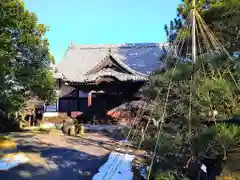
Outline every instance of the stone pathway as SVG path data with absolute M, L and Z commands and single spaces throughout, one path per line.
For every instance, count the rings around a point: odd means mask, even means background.
M 65 180 L 69 179 L 74 180 L 90 180 L 94 174 L 96 174 L 98 169 L 106 160 L 111 148 L 114 146 L 114 141 L 111 139 L 101 134 L 95 133 L 86 133 L 84 138 L 59 135 L 38 134 L 30 133 L 13 133 L 9 135 L 15 140 L 18 145 L 18 149 L 26 154 L 31 160 L 26 164 L 21 165 L 7 172 L 0 172 L 0 180 L 44 180 L 48 179 L 57 180 Z

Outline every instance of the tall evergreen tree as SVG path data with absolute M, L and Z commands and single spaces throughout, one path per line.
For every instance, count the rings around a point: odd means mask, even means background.
M 196 8 L 199 13 L 203 18 L 206 23 L 213 32 L 214 34 L 229 52 L 231 55 L 235 52 L 240 52 L 240 21 L 237 19 L 240 15 L 240 0 L 196 0 Z M 173 24 L 172 20 L 168 28 L 165 27 L 165 30 L 168 29 L 167 37 L 171 43 L 178 36 L 181 29 L 181 25 L 186 19 L 191 10 L 192 10 L 193 0 L 183 0 L 181 4 L 177 8 L 178 15 L 175 19 Z
M 185 42 L 191 41 L 191 27 L 183 32 L 183 23 L 192 9 L 192 0 L 184 0 L 178 8 L 178 17 L 170 22 L 169 29 L 166 25 L 164 28 L 170 44 L 177 45 L 173 43 L 184 37 L 183 46 L 183 53 L 178 54 L 179 56 L 172 54 L 165 55 L 164 58 L 168 57 L 167 60 L 167 71 L 160 71 L 155 73 L 150 77 L 149 84 L 144 89 L 145 96 L 155 102 L 153 117 L 154 122 L 147 132 L 143 145 L 147 149 L 154 149 L 158 131 L 162 127 L 156 153 L 157 157 L 154 162 L 153 167 L 153 171 L 159 179 L 164 178 L 171 179 L 173 174 L 177 177 L 182 172 L 183 168 L 194 162 L 202 156 L 209 156 L 216 158 L 222 156 L 221 160 L 226 159 L 227 153 L 232 148 L 237 148 L 240 140 L 240 130 L 238 127 L 221 125 L 207 128 L 203 125 L 203 121 L 210 120 L 214 121 L 240 115 L 240 77 L 239 58 L 235 57 L 231 59 L 224 54 L 205 54 L 204 56 L 197 54 L 198 58 L 194 69 L 191 61 L 186 61 L 188 58 L 187 53 L 192 51 L 187 47 L 192 45 Z M 215 0 L 211 1 L 205 0 L 198 0 L 196 8 L 209 27 L 231 55 L 235 52 L 239 51 L 240 45 L 238 41 L 238 35 L 240 28 L 240 23 L 236 20 L 239 16 L 240 0 Z M 193 74 L 197 75 L 195 81 L 196 87 L 196 97 L 194 100 L 191 95 L 192 81 Z M 192 130 L 189 136 L 189 122 L 191 122 Z M 197 42 L 202 40 L 197 37 Z M 165 117 L 163 115 L 166 109 Z M 164 121 L 160 120 L 164 117 Z M 154 131 L 154 125 L 156 126 Z

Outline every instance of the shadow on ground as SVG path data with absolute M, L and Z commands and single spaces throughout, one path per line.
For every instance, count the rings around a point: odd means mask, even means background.
M 0 180 L 43 180 L 49 179 L 56 180 L 88 180 L 92 179 L 92 176 L 97 173 L 98 169 L 107 159 L 107 157 L 99 157 L 90 155 L 76 150 L 65 148 L 43 146 L 39 145 L 22 145 L 18 147 L 21 151 L 26 153 L 31 159 L 29 163 L 21 165 L 9 171 L 5 172 L 0 172 Z
M 98 140 L 89 139 L 81 138 L 82 139 L 74 138 L 69 138 L 65 141 L 73 145 L 79 145 L 77 144 L 81 143 L 81 145 L 88 146 L 96 147 L 104 149 L 109 151 L 113 150 L 116 145 L 115 141 L 106 141 L 108 142 L 104 141 Z

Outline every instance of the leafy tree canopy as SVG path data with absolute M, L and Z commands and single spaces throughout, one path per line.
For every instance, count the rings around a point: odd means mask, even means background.
M 50 102 L 54 100 L 55 96 L 54 88 L 55 90 L 53 75 L 51 69 L 51 65 L 54 64 L 54 59 L 49 50 L 49 44 L 45 34 L 48 29 L 45 25 L 37 23 L 39 22 L 35 14 L 28 11 L 24 8 L 24 4 L 22 0 L 0 0 L 0 15 L 1 19 L 0 24 L 0 100 L 2 109 L 8 112 L 12 112 L 18 110 L 31 94 L 46 102 Z

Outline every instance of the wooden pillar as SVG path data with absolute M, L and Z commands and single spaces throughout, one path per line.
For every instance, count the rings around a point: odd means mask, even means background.
M 89 108 L 92 104 L 92 92 L 88 93 L 88 106 Z
M 59 112 L 59 97 L 56 102 L 56 112 Z

